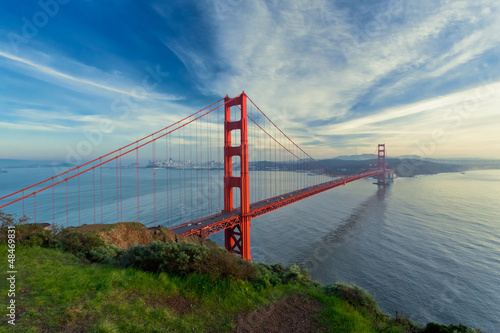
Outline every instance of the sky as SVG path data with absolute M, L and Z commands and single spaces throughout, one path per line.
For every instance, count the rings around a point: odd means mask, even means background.
M 25 159 L 66 159 L 83 139 L 92 142 L 92 158 L 136 140 L 204 107 L 226 95 L 235 96 L 243 91 L 289 136 L 314 157 L 319 158 L 374 152 L 377 143 L 386 143 L 388 156 L 417 155 L 429 158 L 500 158 L 500 2 L 495 0 L 457 1 L 451 0 L 389 1 L 318 0 L 290 1 L 196 0 L 142 1 L 43 0 L 39 1 L 2 1 L 0 9 L 0 158 Z

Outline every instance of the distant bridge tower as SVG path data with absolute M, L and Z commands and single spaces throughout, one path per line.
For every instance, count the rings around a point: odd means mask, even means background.
M 244 92 L 240 96 L 232 100 L 226 95 L 225 100 L 224 144 L 224 211 L 229 212 L 233 210 L 233 188 L 239 188 L 240 192 L 241 204 L 240 223 L 232 227 L 225 230 L 225 248 L 229 251 L 240 255 L 244 260 L 251 260 L 250 249 L 250 206 L 249 183 L 247 128 L 247 97 Z M 241 169 L 239 177 L 234 177 L 232 171 L 232 156 L 240 156 Z M 232 146 L 231 141 L 231 130 L 240 130 L 240 146 Z M 241 110 L 241 118 L 238 120 L 231 121 L 231 106 L 239 106 Z
M 378 175 L 378 179 L 377 184 L 378 186 L 385 185 L 386 185 L 386 172 L 387 174 L 386 167 L 386 157 L 385 144 L 378 144 L 378 155 L 377 170 L 384 170 L 384 172 L 383 172 Z

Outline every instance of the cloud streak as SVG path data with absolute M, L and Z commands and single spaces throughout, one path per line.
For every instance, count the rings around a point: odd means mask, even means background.
M 63 72 L 45 65 L 40 64 L 28 59 L 19 57 L 11 54 L 0 51 L 0 57 L 11 60 L 13 62 L 25 65 L 29 67 L 27 74 L 32 75 L 41 74 L 49 78 L 49 82 L 53 82 L 50 78 L 62 83 L 59 84 L 67 88 L 72 87 L 67 85 L 68 82 L 74 84 L 73 89 L 79 91 L 79 89 L 92 88 L 92 93 L 102 93 L 103 91 L 143 99 L 150 98 L 164 100 L 181 100 L 183 97 L 171 96 L 164 94 L 149 93 L 144 97 L 137 95 L 139 94 L 133 90 L 137 87 L 133 85 L 126 86 L 120 83 L 122 87 L 118 87 L 118 85 L 108 85 L 95 80 L 88 79 L 69 74 Z M 85 66 L 80 65 L 86 72 L 95 71 L 94 69 L 85 68 Z M 123 81 L 123 78 L 117 77 L 113 77 L 114 81 Z M 65 59 L 60 59 L 56 62 L 64 63 Z M 104 73 L 97 74 L 103 76 Z
M 288 2 L 268 0 L 215 2 L 195 1 L 148 2 L 149 6 L 123 6 L 119 12 L 132 21 L 124 28 L 121 21 L 108 15 L 95 15 L 102 20 L 95 22 L 86 17 L 60 17 L 23 50 L 22 56 L 6 53 L 6 44 L 0 44 L 0 71 L 5 85 L 0 100 L 1 128 L 7 129 L 15 136 L 15 131 L 53 132 L 55 136 L 73 131 L 74 140 L 85 130 L 90 130 L 105 118 L 115 123 L 114 142 L 139 137 L 195 111 L 224 95 L 235 96 L 243 90 L 291 137 L 318 158 L 350 153 L 360 147 L 359 153 L 371 153 L 373 143 L 385 141 L 395 151 L 404 154 L 429 137 L 428 129 L 443 127 L 443 114 L 452 109 L 451 118 L 459 114 L 456 105 L 485 85 L 482 78 L 491 77 L 486 85 L 495 85 L 500 79 L 500 63 L 495 55 L 500 52 L 500 22 L 497 18 L 500 4 L 487 0 L 473 2 L 424 0 L 410 3 L 402 0 L 364 1 L 307 0 Z M 497 99 L 492 97 L 481 102 L 477 111 L 462 119 L 459 127 L 450 126 L 450 142 L 441 146 L 451 149 L 477 133 L 477 143 L 481 135 L 494 136 L 492 123 L 498 122 Z M 168 75 L 161 85 L 139 94 L 137 88 L 143 87 L 144 79 L 157 64 Z M 63 34 L 65 22 L 75 21 L 82 40 L 74 40 Z M 463 154 L 487 155 L 477 148 Z M 88 10 L 99 10 L 100 4 L 84 7 Z M 118 107 L 128 112 L 115 112 Z
M 336 153 L 328 148 L 327 134 L 353 135 L 353 139 L 348 149 L 357 145 L 384 138 L 398 139 L 402 131 L 393 129 L 391 125 L 383 126 L 384 121 L 399 119 L 405 121 L 418 119 L 428 126 L 435 120 L 438 125 L 440 120 L 416 116 L 446 107 L 462 94 L 460 90 L 471 87 L 470 82 L 455 87 L 450 82 L 457 74 L 457 70 L 478 72 L 472 63 L 486 53 L 499 48 L 498 21 L 494 19 L 499 6 L 490 1 L 475 3 L 445 1 L 438 3 L 427 1 L 411 4 L 400 1 L 383 1 L 368 9 L 355 1 L 351 9 L 326 1 L 298 2 L 285 7 L 282 3 L 265 1 L 243 2 L 224 18 L 213 11 L 220 60 L 227 65 L 227 70 L 217 73 L 217 77 L 204 75 L 199 78 L 211 93 L 222 95 L 228 92 L 234 95 L 244 89 L 290 136 L 302 138 L 302 142 L 321 141 L 323 155 Z M 198 69 L 192 72 L 206 72 L 206 67 L 188 57 L 178 54 L 188 66 Z M 411 122 L 405 130 L 423 134 L 418 123 Z M 370 133 L 374 136 L 367 139 L 354 138 L 358 131 Z M 305 121 L 312 126 L 304 128 Z M 245 24 L 235 24 L 235 19 Z

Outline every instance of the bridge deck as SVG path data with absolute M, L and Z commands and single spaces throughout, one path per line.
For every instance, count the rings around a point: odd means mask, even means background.
M 384 171 L 382 170 L 369 172 L 335 179 L 331 181 L 323 183 L 284 194 L 254 203 L 250 205 L 250 216 L 253 218 L 267 213 L 282 207 L 336 187 L 345 185 L 353 181 L 364 178 L 375 176 Z M 186 223 L 171 228 L 176 234 L 185 236 L 196 235 L 205 238 L 212 234 L 231 227 L 240 223 L 240 209 L 236 209 L 230 212 L 224 212 Z

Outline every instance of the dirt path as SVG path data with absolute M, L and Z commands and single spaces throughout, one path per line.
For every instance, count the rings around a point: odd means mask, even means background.
M 283 299 L 270 305 L 266 308 L 242 315 L 238 316 L 236 320 L 236 328 L 232 333 L 250 333 L 254 332 L 279 333 L 287 332 L 294 333 L 303 333 L 316 332 L 319 327 L 314 318 L 320 313 L 322 306 L 319 302 L 303 295 L 298 295 L 293 297 Z

